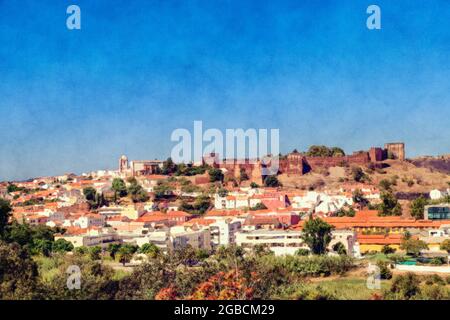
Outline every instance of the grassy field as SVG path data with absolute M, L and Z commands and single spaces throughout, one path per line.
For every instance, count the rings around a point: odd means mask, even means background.
M 41 277 L 44 282 L 49 282 L 61 272 L 60 267 L 63 262 L 64 257 L 52 256 L 54 257 L 34 256 L 33 258 L 38 265 L 39 273 Z M 125 268 L 120 266 L 122 265 L 118 263 L 113 263 L 111 259 L 108 259 L 103 261 L 104 264 L 112 267 L 113 264 L 117 264 L 117 268 L 114 268 L 114 273 L 113 280 L 119 280 L 132 272 L 133 268 Z
M 59 272 L 59 266 L 61 262 L 60 259 L 54 257 L 34 256 L 33 258 L 38 265 L 39 270 L 39 274 L 41 275 L 42 280 L 46 282 L 50 282 Z
M 307 286 L 314 288 L 321 287 L 325 291 L 333 294 L 337 299 L 342 300 L 366 300 L 371 298 L 374 293 L 381 294 L 382 290 L 387 289 L 390 285 L 390 280 L 381 280 L 381 289 L 379 290 L 369 289 L 367 286 L 366 278 L 341 277 L 343 278 L 327 279 L 311 283 Z

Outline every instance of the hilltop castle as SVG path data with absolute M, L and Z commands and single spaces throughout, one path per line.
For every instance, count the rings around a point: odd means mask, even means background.
M 317 168 L 326 168 L 336 166 L 366 165 L 370 163 L 375 163 L 383 161 L 387 159 L 397 159 L 403 161 L 405 160 L 405 147 L 404 143 L 386 143 L 384 148 L 376 147 L 372 147 L 367 151 L 361 151 L 355 152 L 351 155 L 339 156 L 329 156 L 325 157 L 317 156 L 307 156 L 301 153 L 295 151 L 290 153 L 286 156 L 279 159 L 278 173 L 290 175 L 302 175 Z M 249 176 L 251 180 L 257 181 L 265 176 L 264 172 L 265 164 L 260 160 L 251 160 L 247 159 L 239 161 L 234 159 L 219 161 L 219 154 L 212 153 L 203 157 L 203 164 L 207 164 L 216 168 L 225 169 L 230 176 L 238 177 L 243 171 Z
M 278 174 L 297 175 L 302 175 L 318 168 L 326 168 L 336 166 L 366 165 L 370 163 L 377 163 L 389 159 L 405 160 L 405 147 L 404 143 L 386 143 L 384 148 L 376 147 L 372 147 L 367 151 L 358 151 L 350 155 L 336 156 L 309 156 L 295 151 L 283 156 L 278 159 Z M 220 161 L 219 155 L 215 153 L 203 156 L 202 164 L 211 166 L 215 168 L 225 169 L 227 175 L 231 177 L 239 177 L 243 171 L 253 181 L 261 181 L 267 174 L 267 168 L 270 164 L 270 160 L 252 159 L 245 159 L 241 160 L 233 159 L 226 159 Z M 156 160 L 135 160 L 129 162 L 127 157 L 123 155 L 119 160 L 119 174 L 123 176 L 142 176 L 154 174 L 160 171 L 164 161 Z

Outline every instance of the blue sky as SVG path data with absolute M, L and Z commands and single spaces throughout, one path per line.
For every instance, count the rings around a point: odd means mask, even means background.
M 166 158 L 174 145 L 169 136 L 175 128 L 192 129 L 194 120 L 202 120 L 205 128 L 280 128 L 281 152 L 297 149 L 304 150 L 311 144 L 337 145 L 349 152 L 382 145 L 390 141 L 405 141 L 408 156 L 450 153 L 450 2 L 446 0 L 384 1 L 343 0 L 327 1 L 188 1 L 33 0 L 0 0 L 0 181 L 116 167 L 120 154 L 127 154 L 130 159 Z M 380 5 L 382 14 L 382 30 L 371 31 L 366 28 L 366 8 L 371 4 Z M 71 3 L 81 6 L 82 30 L 71 31 L 66 28 L 66 9 Z

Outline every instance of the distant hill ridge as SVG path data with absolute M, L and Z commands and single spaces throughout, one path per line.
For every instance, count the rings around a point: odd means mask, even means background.
M 445 154 L 447 155 L 433 156 L 424 156 L 416 158 L 410 160 L 412 164 L 413 164 L 418 167 L 428 168 L 437 171 L 448 174 L 450 174 L 450 154 Z

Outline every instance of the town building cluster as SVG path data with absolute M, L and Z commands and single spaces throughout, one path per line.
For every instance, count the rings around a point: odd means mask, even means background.
M 167 191 L 168 198 L 157 199 L 154 189 L 174 177 L 157 173 L 162 167 L 162 161 L 133 161 L 129 163 L 127 157 L 122 156 L 119 161 L 119 170 L 93 172 L 82 175 L 67 174 L 63 176 L 40 178 L 24 182 L 14 182 L 14 190 L 8 190 L 10 183 L 0 183 L 0 194 L 12 202 L 13 216 L 19 223 L 40 224 L 65 230 L 55 237 L 69 241 L 76 247 L 85 246 L 98 246 L 105 247 L 112 243 L 128 243 L 140 246 L 151 242 L 164 252 L 182 248 L 188 245 L 194 248 L 212 250 L 220 246 L 235 244 L 247 249 L 260 245 L 268 248 L 278 255 L 293 254 L 300 249 L 308 249 L 302 238 L 302 230 L 306 221 L 312 217 L 319 217 L 334 227 L 329 248 L 340 242 L 350 256 L 359 257 L 366 252 L 379 251 L 386 245 L 399 250 L 402 235 L 406 231 L 429 244 L 429 251 L 439 251 L 439 244 L 450 237 L 450 205 L 426 205 L 423 221 L 401 216 L 378 216 L 378 211 L 360 207 L 354 202 L 353 194 L 357 190 L 372 203 L 380 202 L 380 189 L 367 184 L 352 182 L 341 183 L 338 189 L 306 190 L 255 186 L 251 187 L 222 187 L 210 195 L 212 205 L 201 214 L 187 212 L 178 198 L 196 198 L 202 194 L 197 191 L 185 192 L 180 184 L 176 184 L 173 190 Z M 92 209 L 83 190 L 90 187 L 103 196 L 111 196 L 113 179 L 131 177 L 140 184 L 148 197 L 144 202 L 116 201 Z M 403 148 L 397 144 L 385 147 L 399 157 L 404 157 Z M 447 191 L 431 190 L 430 198 L 444 197 Z M 338 216 L 337 211 L 353 209 L 355 214 L 351 216 Z M 378 150 L 371 150 L 370 154 L 376 155 Z M 133 183 L 127 180 L 126 185 Z

